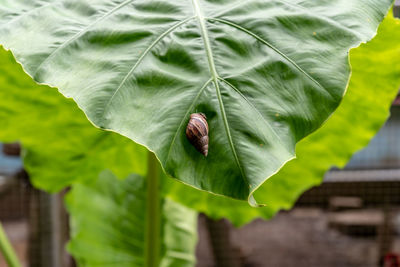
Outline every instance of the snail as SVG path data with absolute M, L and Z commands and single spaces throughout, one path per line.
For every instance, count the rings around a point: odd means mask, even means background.
M 190 115 L 190 119 L 187 126 L 186 130 L 186 134 L 187 138 L 192 145 L 201 153 L 205 156 L 207 157 L 208 153 L 208 145 L 209 141 L 208 132 L 209 132 L 208 125 L 205 114 L 201 113 L 194 113 Z

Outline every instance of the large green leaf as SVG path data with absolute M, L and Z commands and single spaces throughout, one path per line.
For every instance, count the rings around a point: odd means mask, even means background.
M 245 203 L 211 195 L 176 184 L 172 185 L 169 193 L 172 198 L 216 218 L 227 217 L 236 225 L 242 225 L 257 217 L 270 218 L 280 209 L 290 209 L 302 192 L 321 183 L 326 172 L 333 166 L 342 168 L 355 152 L 366 146 L 388 118 L 390 105 L 397 94 L 400 83 L 400 21 L 389 14 L 381 25 L 377 36 L 370 42 L 352 50 L 350 55 L 352 74 L 348 90 L 340 106 L 330 119 L 317 131 L 300 142 L 297 147 L 297 158 L 283 167 L 279 173 L 269 179 L 256 191 L 255 196 L 258 201 L 268 205 L 263 208 L 249 208 Z
M 124 267 L 145 266 L 144 254 L 145 230 L 147 222 L 145 213 L 147 204 L 145 180 L 141 176 L 133 175 L 122 181 L 118 180 L 109 171 L 101 174 L 97 182 L 91 185 L 74 185 L 72 190 L 68 194 L 66 198 L 67 208 L 70 213 L 72 226 L 74 231 L 68 249 L 78 262 L 80 266 Z M 160 267 L 180 266 L 184 267 L 195 266 L 195 249 L 197 241 L 197 217 L 195 212 L 167 199 L 163 199 L 161 221 L 162 227 L 158 244 L 161 248 L 161 254 Z
M 10 49 L 26 70 L 36 81 L 58 87 L 63 94 L 74 99 L 95 125 L 118 132 L 154 151 L 168 174 L 200 189 L 245 200 L 269 177 L 278 171 L 282 165 L 294 157 L 295 144 L 322 124 L 338 105 L 348 82 L 349 68 L 347 55 L 350 48 L 371 38 L 390 5 L 392 0 L 354 0 L 318 1 L 250 0 L 246 1 L 210 0 L 175 1 L 159 0 L 116 0 L 80 1 L 72 0 L 50 1 L 0 0 L 0 42 Z M 206 113 L 210 127 L 209 157 L 205 158 L 192 147 L 185 137 L 185 126 L 191 113 L 197 111 Z
M 121 178 L 126 176 L 130 173 L 138 173 L 144 175 L 146 171 L 146 150 L 128 139 L 110 132 L 101 131 L 93 127 L 73 102 L 62 97 L 57 91 L 45 86 L 39 86 L 23 72 L 20 66 L 16 63 L 11 54 L 0 48 L 0 119 L 1 123 L 0 140 L 4 142 L 21 141 L 26 152 L 24 159 L 25 167 L 28 171 L 32 181 L 36 187 L 52 192 L 59 191 L 75 181 L 81 182 L 96 179 L 99 173 L 106 168 L 110 169 Z

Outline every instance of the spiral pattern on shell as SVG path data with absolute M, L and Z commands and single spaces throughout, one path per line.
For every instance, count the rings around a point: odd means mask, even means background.
M 190 115 L 190 119 L 187 126 L 186 130 L 186 134 L 187 138 L 192 145 L 201 153 L 205 156 L 207 157 L 208 153 L 208 147 L 209 139 L 208 134 L 209 130 L 208 125 L 205 114 L 201 113 L 194 113 Z

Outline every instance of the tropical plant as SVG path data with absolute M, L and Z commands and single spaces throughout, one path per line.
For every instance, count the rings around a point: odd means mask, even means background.
M 93 123 L 128 137 L 94 128 L 74 103 L 59 96 L 56 90 L 35 83 L 22 72 L 9 53 L 1 52 L 0 79 L 1 91 L 0 116 L 5 125 L 0 137 L 4 141 L 20 140 L 26 150 L 23 161 L 36 187 L 55 192 L 71 184 L 73 188 L 66 200 L 72 217 L 73 237 L 69 249 L 83 266 L 143 266 L 144 261 L 149 266 L 185 266 L 193 263 L 195 214 L 180 206 L 176 202 L 206 213 L 215 218 L 228 217 L 238 226 L 256 217 L 268 218 L 281 208 L 289 208 L 301 192 L 321 181 L 323 175 L 332 165 L 343 166 L 353 153 L 365 145 L 387 118 L 389 105 L 398 90 L 400 66 L 395 57 L 399 50 L 398 24 L 390 15 L 383 24 L 375 40 L 350 52 L 353 75 L 349 83 L 348 50 L 371 38 L 392 1 L 325 1 L 317 3 L 274 1 L 192 1 L 145 1 L 93 1 L 85 3 L 70 1 L 0 1 L 0 43 L 11 50 L 26 72 L 38 82 L 57 87 L 65 96 L 72 97 Z M 210 154 L 206 158 L 194 149 L 186 139 L 184 132 L 189 114 L 197 111 L 206 113 L 210 127 Z M 156 158 L 150 155 L 146 166 L 146 149 L 128 139 L 144 144 L 155 153 L 167 174 L 197 188 L 239 199 L 235 200 L 202 192 L 165 177 L 159 178 Z M 98 176 L 103 169 L 109 169 L 121 178 L 133 172 L 147 177 L 146 182 L 138 175 L 119 182 L 109 172 Z M 318 131 L 301 141 L 303 137 L 320 127 L 339 104 L 346 89 L 347 93 L 339 109 Z M 268 203 L 266 208 L 252 208 L 241 200 L 249 198 L 251 205 L 257 205 L 251 194 L 258 188 L 254 195 L 260 203 Z M 176 225 L 179 213 L 189 214 L 187 219 Z M 281 168 L 284 163 L 293 158 L 297 141 L 297 158 Z M 99 222 L 94 221 L 95 216 L 109 219 Z M 182 240 L 182 244 L 171 242 L 171 238 Z M 127 222 L 120 229 L 116 224 L 121 221 Z M 146 235 L 138 230 L 146 228 Z

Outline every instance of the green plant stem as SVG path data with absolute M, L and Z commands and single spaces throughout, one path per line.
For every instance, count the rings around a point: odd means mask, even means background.
M 8 239 L 3 228 L 2 224 L 0 222 L 0 248 L 1 252 L 5 259 L 9 267 L 20 267 L 21 265 L 19 262 L 15 252 Z
M 159 169 L 159 165 L 158 161 L 153 153 L 149 151 L 148 158 L 147 181 L 147 225 L 145 240 L 146 245 L 145 250 L 146 267 L 158 267 L 159 263 L 160 253 L 160 224 L 161 226 L 160 206 Z

